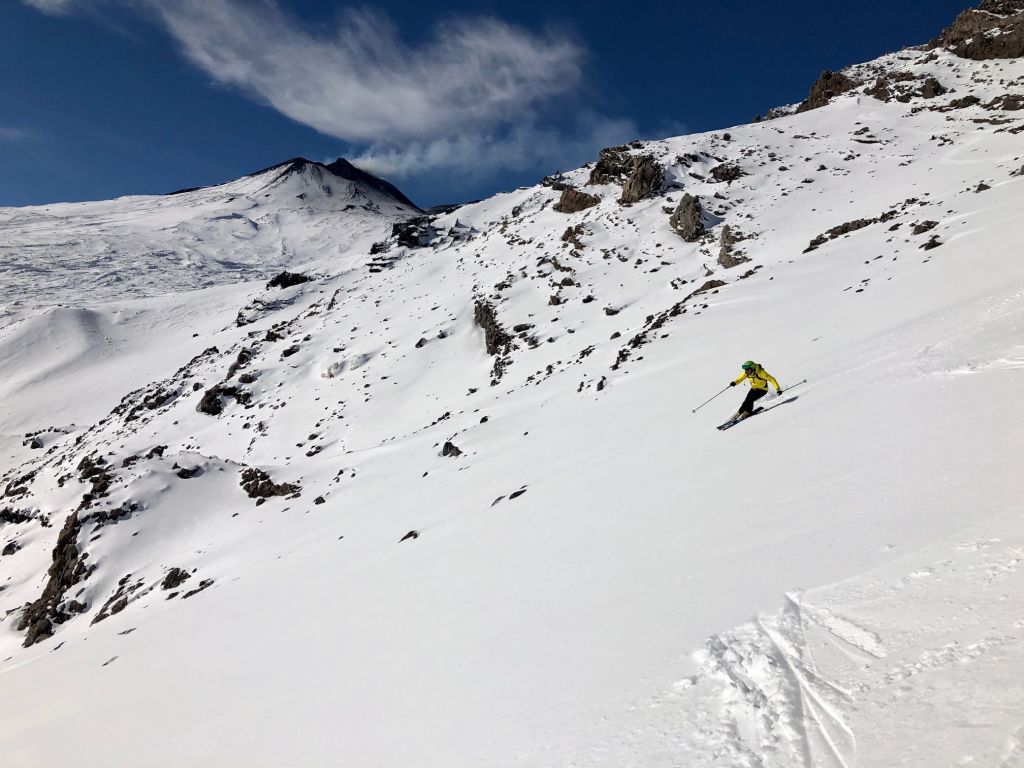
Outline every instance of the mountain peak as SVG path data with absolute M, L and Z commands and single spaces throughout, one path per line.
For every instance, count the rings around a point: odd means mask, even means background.
M 335 176 L 372 189 L 393 199 L 400 204 L 419 210 L 421 209 L 393 184 L 358 168 L 342 156 L 328 164 L 297 156 L 251 173 L 246 176 L 253 177 L 280 169 L 282 173 L 276 178 L 280 179 L 289 174 L 313 168 L 329 172 Z

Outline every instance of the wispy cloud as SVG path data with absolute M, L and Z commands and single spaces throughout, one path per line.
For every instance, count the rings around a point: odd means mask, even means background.
M 63 14 L 71 12 L 76 5 L 80 5 L 81 0 L 23 0 L 24 4 L 46 13 L 55 14 Z
M 286 12 L 276 0 L 23 0 L 42 11 L 56 14 L 113 3 L 145 9 L 177 42 L 186 58 L 221 85 L 236 88 L 291 118 L 358 149 L 355 161 L 373 172 L 400 177 L 450 168 L 479 175 L 498 170 L 550 166 L 565 168 L 591 157 L 598 147 L 637 136 L 637 129 L 630 121 L 585 114 L 563 129 L 548 128 L 545 119 L 555 100 L 570 97 L 581 81 L 586 51 L 567 35 L 532 31 L 492 18 L 449 18 L 416 47 L 407 43 L 383 16 L 366 10 L 345 12 L 331 32 L 314 31 Z
M 621 143 L 639 136 L 639 130 L 632 121 L 584 113 L 570 130 L 561 131 L 532 122 L 516 125 L 500 133 L 465 133 L 424 142 L 412 142 L 399 147 L 376 145 L 370 147 L 352 159 L 355 164 L 371 173 L 398 178 L 419 175 L 445 169 L 456 170 L 474 180 L 487 177 L 496 171 L 544 168 L 551 172 L 576 167 L 593 158 L 601 147 Z
M 0 126 L 0 141 L 11 142 L 18 141 L 30 138 L 31 134 L 27 130 L 12 127 Z
M 436 29 L 430 41 L 419 47 L 409 47 L 383 17 L 367 11 L 347 11 L 333 35 L 318 36 L 302 26 L 270 0 L 242 3 L 237 0 L 163 0 L 150 4 L 191 61 L 221 83 L 239 87 L 293 119 L 344 141 L 359 142 L 421 140 L 498 124 L 531 112 L 540 102 L 572 89 L 580 78 L 581 49 L 569 39 L 530 32 L 495 19 L 455 19 Z

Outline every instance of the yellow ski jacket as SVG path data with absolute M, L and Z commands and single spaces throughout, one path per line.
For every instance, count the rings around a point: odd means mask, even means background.
M 733 382 L 738 385 L 744 381 L 744 379 L 749 379 L 751 388 L 757 390 L 767 390 L 769 381 L 773 384 L 776 390 L 780 389 L 780 385 L 776 379 L 759 365 L 755 368 L 744 372 Z

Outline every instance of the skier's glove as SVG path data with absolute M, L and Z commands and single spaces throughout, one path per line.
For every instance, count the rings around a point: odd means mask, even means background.
M 734 387 L 737 386 L 736 382 L 735 381 L 731 381 L 729 385 L 730 387 Z

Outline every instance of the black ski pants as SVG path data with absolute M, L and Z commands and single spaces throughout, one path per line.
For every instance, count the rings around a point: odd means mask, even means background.
M 762 397 L 768 394 L 768 390 L 750 389 L 739 410 L 741 414 L 748 414 L 752 413 L 754 407 L 754 403 Z

